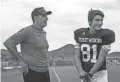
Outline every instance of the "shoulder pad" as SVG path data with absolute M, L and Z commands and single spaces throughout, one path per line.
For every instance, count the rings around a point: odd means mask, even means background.
M 112 30 L 106 29 L 102 29 L 102 32 L 103 44 L 107 45 L 105 44 L 110 44 L 114 42 L 115 40 L 115 34 Z
M 87 28 L 81 28 L 76 30 L 75 29 L 74 33 L 84 32 Z
M 102 29 L 102 32 L 103 36 L 109 36 L 114 35 L 114 32 L 112 30 L 106 29 Z
M 78 40 L 79 35 L 80 37 L 83 31 L 84 33 L 87 28 L 81 28 L 74 31 L 74 38 L 78 44 L 79 41 Z

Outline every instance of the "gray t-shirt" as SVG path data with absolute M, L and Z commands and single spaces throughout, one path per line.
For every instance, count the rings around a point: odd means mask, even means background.
M 12 36 L 10 38 L 14 43 L 16 45 L 20 44 L 21 46 L 21 51 L 22 57 L 27 64 L 28 64 L 29 68 L 35 71 L 40 72 L 46 72 L 48 69 L 48 59 L 47 61 L 48 47 L 49 47 L 48 43 L 46 39 L 46 32 L 44 31 L 39 31 L 32 27 L 33 26 L 29 26 L 27 27 L 22 29 Z

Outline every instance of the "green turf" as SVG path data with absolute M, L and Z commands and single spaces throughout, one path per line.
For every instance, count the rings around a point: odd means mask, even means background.
M 55 67 L 55 69 L 61 81 L 62 82 L 80 82 L 78 76 L 76 68 L 73 66 L 66 66 L 64 67 Z M 1 73 L 1 82 L 23 82 L 22 76 L 22 72 L 21 74 L 18 70 L 10 70 L 12 71 L 2 72 Z M 109 81 L 110 82 L 120 82 L 120 66 L 108 66 Z M 50 68 L 50 74 L 51 82 L 58 82 L 58 80 L 55 74 L 56 73 L 54 73 L 52 68 Z

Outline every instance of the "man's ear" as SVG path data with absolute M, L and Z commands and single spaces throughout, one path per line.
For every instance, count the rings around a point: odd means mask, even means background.
M 92 21 L 90 20 L 88 22 L 90 26 L 92 23 Z
M 37 16 L 34 16 L 33 20 L 34 19 L 35 22 L 38 18 Z

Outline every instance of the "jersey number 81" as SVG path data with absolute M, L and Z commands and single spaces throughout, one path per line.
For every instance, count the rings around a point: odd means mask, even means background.
M 88 44 L 82 44 L 81 47 L 82 57 L 83 55 L 82 61 L 84 62 L 88 62 L 90 60 L 90 62 L 95 63 L 97 62 L 97 58 L 96 60 L 97 56 L 97 45 L 95 44 L 92 45 L 92 47 Z M 91 48 L 92 48 L 93 54 L 92 59 L 90 56 L 91 56 L 90 53 Z M 86 48 L 87 50 L 86 51 L 82 48 Z M 85 56 L 86 54 L 86 58 Z M 91 58 L 91 60 L 89 59 Z

